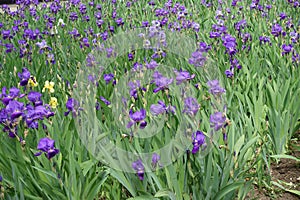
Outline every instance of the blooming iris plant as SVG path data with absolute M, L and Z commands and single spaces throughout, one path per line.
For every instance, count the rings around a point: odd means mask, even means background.
M 176 77 L 176 82 L 177 80 L 176 84 L 179 85 L 184 82 L 191 80 L 195 78 L 195 74 L 189 75 L 191 74 L 187 71 L 175 71 Z
M 169 106 L 165 106 L 167 105 L 162 101 L 160 100 L 159 99 L 158 104 L 152 104 L 150 107 L 150 111 L 152 114 L 152 115 L 156 116 L 160 114 L 169 113 L 173 113 L 174 115 L 175 111 L 176 108 L 175 107 L 170 105 Z
M 138 159 L 140 160 L 137 160 L 132 163 L 132 167 L 136 172 L 136 173 L 138 176 L 140 180 L 144 180 L 145 167 L 144 166 L 142 160 Z
M 221 112 L 216 112 L 210 116 L 210 119 L 211 127 L 213 127 L 215 131 L 217 131 L 221 129 L 223 127 L 224 127 L 226 120 L 226 116 L 223 116 L 225 115 Z
M 197 131 L 193 133 L 192 138 L 192 142 L 193 146 L 192 153 L 195 154 L 199 151 L 199 150 L 201 146 L 204 150 L 205 146 L 205 134 L 204 136 L 203 132 L 199 131 Z
M 43 153 L 45 153 L 45 155 L 49 160 L 55 156 L 55 155 L 59 153 L 59 149 L 56 149 L 55 146 L 55 141 L 47 137 L 45 138 L 40 139 L 38 144 L 37 149 L 41 151 L 37 153 L 36 152 L 35 156 L 39 156 Z
M 168 89 L 168 86 L 173 82 L 173 78 L 168 78 L 163 76 L 160 72 L 156 71 L 155 71 L 153 75 L 153 82 L 155 83 L 156 87 L 153 91 L 155 93 L 160 92 L 158 91 Z
M 198 103 L 197 99 L 196 99 L 193 97 L 187 97 L 186 99 L 185 97 L 184 104 L 184 108 L 183 113 L 185 113 L 193 116 L 196 115 L 200 107 L 199 103 Z
M 130 119 L 131 119 L 127 125 L 127 129 L 128 128 L 132 127 L 132 125 L 137 124 L 139 124 L 141 129 L 143 129 L 147 126 L 147 122 L 145 121 L 146 115 L 146 110 L 144 109 L 138 110 L 140 111 L 133 112 L 132 108 L 131 110 L 130 108 L 129 115 Z
M 48 91 L 50 93 L 54 93 L 54 85 L 55 83 L 51 81 L 52 82 L 46 81 L 43 89 L 42 92 Z
M 223 88 L 219 85 L 219 81 L 217 80 L 210 80 L 212 81 L 208 81 L 207 84 L 209 88 L 209 93 L 213 94 L 214 95 L 219 96 L 224 93 L 225 93 L 225 89 Z

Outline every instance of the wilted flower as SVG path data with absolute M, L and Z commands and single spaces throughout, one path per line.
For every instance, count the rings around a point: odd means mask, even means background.
M 221 129 L 225 124 L 226 119 L 226 115 L 225 117 L 222 112 L 216 112 L 210 116 L 210 119 L 211 127 L 214 127 L 214 130 L 217 131 Z
M 140 180 L 143 180 L 144 178 L 144 173 L 145 173 L 144 169 L 145 169 L 143 164 L 141 160 L 139 159 L 132 163 L 132 167 L 136 172 Z
M 192 142 L 193 146 L 192 153 L 195 154 L 200 150 L 198 149 L 202 146 L 205 147 L 205 134 L 204 136 L 203 132 L 199 131 L 195 131 L 197 132 L 193 133 L 192 138 Z
M 39 143 L 38 144 L 37 149 L 41 151 L 41 152 L 36 153 L 35 156 L 39 156 L 44 152 L 46 156 L 49 160 L 57 154 L 59 153 L 59 149 L 56 149 L 55 146 L 55 141 L 51 139 L 46 137 L 47 138 L 44 138 L 40 139 Z

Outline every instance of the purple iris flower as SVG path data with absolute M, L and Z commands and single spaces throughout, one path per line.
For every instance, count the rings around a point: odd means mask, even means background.
M 47 44 L 45 40 L 41 40 L 43 41 L 36 43 L 36 45 L 40 48 L 39 53 L 42 54 L 44 50 L 50 50 L 51 52 L 52 48 L 50 48 Z
M 242 30 L 240 29 L 244 29 L 246 27 L 247 23 L 245 19 L 242 19 L 242 20 L 236 23 L 235 25 L 235 29 L 239 32 Z
M 140 111 L 133 112 L 132 109 L 130 109 L 129 114 L 129 116 L 131 120 L 127 125 L 127 128 L 129 128 L 133 125 L 136 124 L 140 124 L 140 128 L 142 129 L 146 127 L 147 123 L 144 119 L 146 118 L 146 111 L 145 109 L 141 109 Z
M 82 38 L 80 46 L 82 49 L 84 45 L 86 47 L 90 47 L 90 46 L 88 38 L 84 37 L 85 38 Z
M 129 92 L 131 97 L 134 97 L 136 100 L 138 96 L 137 97 L 138 93 L 138 89 L 141 87 L 140 80 L 138 80 L 134 82 L 130 81 L 128 84 L 129 88 L 130 86 L 130 90 Z
M 10 30 L 2 30 L 2 36 L 3 40 L 6 40 L 8 38 L 12 38 L 11 34 L 10 36 L 11 32 Z
M 134 55 L 132 53 L 128 53 L 128 60 L 131 61 L 134 59 Z
M 234 75 L 233 69 L 234 68 L 225 70 L 225 74 L 227 78 L 232 78 Z
M 208 52 L 211 48 L 211 46 L 206 44 L 205 42 L 200 42 L 199 47 L 200 52 Z
M 70 98 L 67 100 L 66 107 L 68 110 L 69 111 L 65 112 L 65 116 L 67 116 L 71 111 L 73 115 L 74 116 L 78 115 L 76 114 L 79 107 L 79 105 L 78 101 L 74 100 L 76 99 Z
M 132 163 L 132 167 L 136 172 L 140 180 L 144 180 L 144 176 L 145 170 L 144 166 L 141 160 L 139 159 Z
M 222 37 L 223 45 L 225 46 L 226 50 L 226 51 L 230 56 L 234 55 L 237 51 L 236 47 L 237 47 L 236 39 L 232 36 L 228 34 Z
M 276 25 L 273 25 L 271 32 L 271 34 L 275 36 L 276 37 L 280 36 L 282 32 L 282 27 L 278 24 L 274 24 Z
M 45 107 L 45 105 L 41 105 L 34 107 L 31 105 L 27 105 L 26 108 L 27 112 L 26 117 L 26 122 L 28 126 L 28 127 L 33 128 L 37 128 L 38 126 L 38 120 L 43 120 L 44 118 L 48 118 L 55 115 L 53 114 L 55 113 L 51 112 L 50 108 Z
M 261 36 L 259 37 L 260 43 L 261 45 L 262 43 L 264 44 L 268 43 L 271 47 L 272 44 L 270 38 L 270 37 L 265 36 Z
M 150 107 L 150 111 L 153 115 L 157 116 L 155 115 L 164 114 L 162 113 L 166 112 L 166 108 L 167 108 L 164 102 L 160 100 L 159 99 L 158 104 L 152 104 Z
M 280 20 L 283 20 L 288 16 L 283 12 L 279 14 Z
M 104 102 L 106 105 L 110 105 L 112 103 L 106 99 L 102 96 L 100 96 L 100 100 Z
M 37 149 L 41 151 L 37 153 L 36 152 L 35 156 L 39 156 L 44 152 L 46 156 L 49 160 L 57 154 L 59 153 L 59 149 L 56 149 L 55 146 L 55 141 L 49 138 L 41 138 L 39 142 L 37 148 Z
M 187 97 L 184 101 L 184 108 L 183 113 L 185 113 L 191 115 L 196 115 L 200 107 L 200 105 L 198 103 L 197 99 L 196 99 L 192 97 Z
M 207 84 L 209 88 L 209 93 L 210 93 L 214 95 L 220 95 L 224 93 L 225 93 L 225 89 L 223 88 L 219 85 L 219 81 L 217 80 L 210 80 L 212 81 L 208 81 Z
M 14 98 L 18 97 L 20 93 L 20 90 L 18 88 L 14 87 L 13 87 L 9 89 L 9 96 L 10 96 Z
M 157 153 L 153 153 L 152 158 L 151 164 L 153 168 L 156 168 L 157 164 L 158 165 L 161 158 L 160 157 Z
M 204 136 L 203 132 L 199 131 L 195 131 L 197 132 L 193 133 L 192 138 L 192 142 L 193 146 L 192 153 L 195 154 L 199 151 L 199 150 L 202 145 L 205 149 L 205 134 Z
M 5 123 L 6 119 L 7 121 L 8 116 L 6 110 L 7 109 L 1 109 L 0 112 L 0 123 Z
M 109 84 L 112 79 L 113 81 L 114 76 L 111 72 L 110 74 L 104 74 L 103 77 L 106 82 L 106 84 Z
M 118 18 L 118 19 L 114 21 L 116 22 L 118 26 L 120 26 L 124 25 L 124 22 L 122 18 Z
M 189 75 L 191 74 L 187 71 L 175 71 L 176 77 L 176 82 L 177 80 L 176 84 L 179 85 L 183 82 L 185 82 L 191 80 L 195 77 L 195 74 Z
M 19 102 L 15 100 L 10 100 L 8 104 L 5 109 L 6 109 L 6 113 L 8 113 L 9 114 L 12 121 L 17 118 L 24 114 L 24 104 L 21 102 Z
M 219 38 L 221 35 L 221 33 L 217 32 L 210 32 L 210 38 Z
M 193 52 L 191 56 L 191 58 L 189 58 L 189 63 L 195 66 L 196 67 L 202 67 L 204 64 L 206 60 L 206 58 L 202 51 L 196 50 L 198 51 Z
M 169 84 L 170 85 L 173 81 L 173 78 L 169 79 L 170 78 L 165 77 L 160 73 L 157 71 L 156 70 L 153 74 L 153 81 L 151 82 L 155 82 L 157 88 L 154 89 L 153 92 L 156 93 L 160 91 L 161 90 L 167 89 Z
M 78 16 L 76 12 L 71 12 L 69 18 L 71 21 L 74 21 L 78 19 Z
M 7 105 L 9 102 L 10 101 L 18 97 L 20 97 L 22 96 L 19 96 L 20 90 L 18 88 L 14 87 L 10 88 L 9 93 L 9 95 L 6 95 L 6 90 L 5 86 L 2 90 L 2 94 L 1 95 L 2 99 L 2 103 L 5 105 Z
M 149 22 L 147 21 L 142 21 L 142 27 L 148 27 L 149 26 Z
M 28 69 L 27 68 L 23 68 L 22 71 L 22 73 L 20 73 L 19 71 L 18 76 L 20 79 L 20 85 L 22 86 L 26 86 L 30 78 L 30 74 L 31 75 Z
M 293 45 L 291 44 L 285 45 L 287 44 L 283 44 L 282 47 L 282 51 L 283 49 L 282 55 L 288 54 L 292 51 L 293 47 Z
M 156 61 L 152 59 L 149 63 L 147 62 L 146 61 L 146 65 L 145 65 L 147 69 L 155 69 L 158 65 Z
M 35 105 L 33 106 L 38 106 L 43 104 L 42 99 L 41 101 L 42 94 L 38 92 L 32 91 L 30 92 L 29 92 L 27 97 L 29 101 L 30 101 Z
M 164 102 L 160 100 L 159 99 L 158 104 L 152 104 L 150 107 L 150 111 L 152 114 L 152 115 L 156 116 L 160 114 L 162 114 L 166 112 L 167 113 L 172 113 L 174 114 L 176 109 L 175 107 L 170 105 L 168 106 L 166 106 Z
M 210 119 L 211 127 L 214 127 L 214 130 L 217 131 L 221 129 L 225 124 L 226 119 L 226 115 L 225 117 L 222 112 L 216 112 L 210 116 Z

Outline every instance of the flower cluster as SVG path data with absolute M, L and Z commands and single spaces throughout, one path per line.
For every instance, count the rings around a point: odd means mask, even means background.
M 39 122 L 44 120 L 45 118 L 49 118 L 54 115 L 49 104 L 44 104 L 42 100 L 42 94 L 38 92 L 31 90 L 25 90 L 25 93 L 22 93 L 20 89 L 15 87 L 10 88 L 8 92 L 6 87 L 3 87 L 0 96 L 0 98 L 5 108 L 0 109 L 0 123 L 4 126 L 3 131 L 7 133 L 11 137 L 19 137 L 18 128 L 20 124 L 24 125 L 29 128 L 38 128 Z M 18 75 L 20 79 L 20 86 L 28 86 L 29 81 L 34 80 L 27 69 L 23 67 L 22 73 L 19 73 Z
M 133 162 L 132 161 L 132 166 L 133 170 L 135 170 L 137 175 L 140 180 L 144 180 L 145 168 L 145 167 L 142 160 L 140 159 L 137 160 Z M 151 165 L 153 170 L 158 166 L 162 167 L 162 164 L 159 162 L 161 158 L 160 159 L 160 155 L 156 153 L 153 153 L 152 156 L 151 161 Z

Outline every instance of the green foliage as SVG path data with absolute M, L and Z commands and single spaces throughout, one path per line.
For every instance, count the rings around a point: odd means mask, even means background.
M 101 4 L 104 23 L 101 27 L 97 25 L 94 15 L 98 12 L 95 6 L 88 6 L 88 1 L 83 1 L 87 6 L 87 14 L 91 19 L 87 22 L 83 22 L 78 6 L 70 6 L 66 12 L 66 2 L 62 3 L 62 10 L 54 14 L 48 9 L 37 9 L 37 15 L 43 18 L 44 14 L 55 18 L 56 34 L 44 34 L 43 38 L 52 49 L 40 53 L 36 43 L 41 41 L 40 37 L 36 40 L 25 39 L 29 46 L 24 47 L 29 54 L 21 58 L 19 50 L 9 53 L 5 52 L 4 44 L 12 43 L 16 47 L 20 48 L 18 41 L 24 39 L 24 25 L 19 25 L 20 31 L 16 31 L 11 39 L 1 40 L 0 61 L 0 87 L 17 87 L 26 92 L 19 84 L 18 73 L 26 66 L 39 84 L 33 89 L 41 93 L 45 81 L 49 80 L 55 82 L 55 92 L 51 94 L 43 93 L 42 100 L 47 104 L 52 96 L 58 98 L 58 107 L 52 110 L 56 113 L 52 118 L 43 120 L 44 128 L 30 129 L 23 124 L 18 130 L 24 141 L 8 137 L 4 130 L 0 135 L 0 175 L 4 178 L 0 185 L 0 198 L 7 199 L 119 199 L 137 200 L 150 199 L 216 200 L 245 199 L 251 188 L 254 181 L 260 186 L 272 184 L 270 176 L 270 162 L 286 157 L 299 162 L 299 158 L 287 155 L 291 139 L 300 128 L 300 78 L 299 63 L 293 63 L 291 54 L 283 56 L 281 46 L 290 43 L 289 37 L 274 37 L 270 34 L 274 19 L 284 28 L 288 20 L 278 20 L 279 12 L 285 12 L 296 26 L 297 10 L 284 1 L 261 1 L 263 5 L 272 3 L 273 8 L 267 12 L 267 18 L 262 18 L 260 12 L 249 8 L 251 1 L 242 1 L 237 4 L 245 8 L 240 12 L 238 7 L 230 6 L 229 1 L 224 1 L 223 7 L 230 7 L 231 14 L 223 12 L 226 18 L 236 17 L 226 21 L 227 32 L 236 36 L 235 23 L 243 19 L 248 22 L 245 31 L 251 34 L 250 51 L 243 50 L 241 38 L 236 39 L 239 52 L 235 57 L 243 68 L 235 71 L 234 78 L 226 78 L 224 71 L 230 67 L 229 57 L 221 39 L 214 40 L 209 37 L 212 25 L 217 23 L 215 16 L 219 5 L 207 7 L 197 1 L 180 1 L 188 10 L 187 19 L 198 23 L 200 31 L 196 32 L 191 29 L 182 29 L 179 33 L 212 46 L 212 50 L 207 53 L 207 65 L 199 70 L 188 63 L 188 57 L 182 58 L 169 52 L 157 63 L 174 68 L 187 70 L 197 78 L 187 82 L 191 85 L 198 84 L 198 89 L 186 87 L 181 90 L 162 92 L 155 95 L 140 91 L 137 100 L 129 99 L 123 115 L 116 119 L 113 105 L 108 106 L 98 99 L 102 96 L 111 101 L 122 98 L 121 94 L 129 91 L 117 91 L 112 83 L 106 84 L 103 78 L 103 73 L 114 73 L 116 83 L 124 81 L 121 77 L 127 75 L 134 62 L 144 63 L 144 58 L 148 61 L 154 50 L 144 51 L 140 49 L 134 51 L 134 61 L 128 61 L 127 54 L 118 57 L 106 67 L 100 78 L 94 98 L 85 97 L 92 106 L 98 101 L 101 107 L 94 116 L 87 111 L 81 115 L 89 117 L 86 126 L 80 126 L 71 113 L 65 117 L 67 98 L 73 97 L 75 88 L 81 85 L 76 81 L 79 70 L 84 69 L 86 56 L 106 42 L 101 37 L 110 25 L 115 27 L 114 34 L 109 32 L 108 37 L 119 34 L 134 27 L 140 27 L 143 21 L 156 21 L 155 10 L 164 6 L 167 1 L 156 1 L 154 6 L 148 5 L 149 1 L 142 0 L 131 4 L 130 8 L 126 7 L 126 1 L 118 1 L 115 6 L 109 1 L 94 0 L 95 5 Z M 160 119 L 150 115 L 145 119 L 157 122 L 147 131 L 152 132 L 159 128 L 159 133 L 148 139 L 136 137 L 138 126 L 134 126 L 130 135 L 124 121 L 129 120 L 127 108 L 145 107 L 148 114 L 151 105 L 162 99 L 180 111 L 185 108 L 180 97 L 183 91 L 194 96 L 201 105 L 195 118 L 191 118 L 179 113 L 173 116 L 163 115 Z M 107 137 L 111 142 L 101 145 L 101 152 L 112 165 L 128 162 L 126 157 L 120 157 L 120 163 L 113 163 L 115 155 L 111 155 L 111 143 L 116 147 L 136 155 L 157 151 L 166 144 L 171 144 L 160 156 L 162 161 L 168 160 L 167 166 L 157 166 L 154 170 L 146 165 L 144 179 L 140 180 L 134 170 L 122 171 L 114 168 L 93 154 L 97 148 L 95 144 Z M 38 140 L 45 137 L 51 137 L 61 152 L 50 160 L 43 155 L 36 157 Z M 187 143 L 176 137 L 182 133 L 192 133 L 200 129 L 207 139 L 208 148 L 192 154 L 192 138 L 188 136 Z M 29 10 L 25 8 L 24 17 L 16 16 L 22 23 L 28 22 L 28 28 L 50 31 L 46 19 L 35 20 Z M 218 79 L 227 92 L 220 101 L 208 92 L 207 80 Z M 210 115 L 217 111 L 226 113 L 227 126 L 214 132 L 210 122 Z M 0 31 L 12 29 L 14 18 L 8 14 L 0 13 L 0 21 L 3 25 Z M 117 26 L 115 19 L 111 17 L 114 8 L 124 20 L 124 26 Z M 272 45 L 261 45 L 259 38 L 262 34 L 270 36 Z M 86 131 L 86 140 L 90 141 L 90 149 L 85 148 L 84 141 L 80 136 L 80 132 Z M 70 12 L 76 12 L 80 19 L 73 22 L 69 18 Z M 183 48 L 172 50 L 188 54 L 196 50 Z M 81 35 L 78 39 L 69 34 L 75 27 Z M 54 53 L 55 63 L 50 63 L 47 55 Z M 90 46 L 82 46 L 83 36 L 88 39 Z M 169 22 L 176 21 L 177 15 L 170 15 Z M 299 195 L 298 191 L 285 189 L 282 185 L 283 190 Z M 65 26 L 58 26 L 58 19 L 63 19 Z M 299 53 L 299 41 L 292 47 Z M 153 91 L 155 86 L 147 84 L 148 91 Z M 88 34 L 89 27 L 93 29 L 95 34 Z M 151 78 L 151 74 L 144 74 L 144 79 Z M 172 76 L 166 69 L 164 74 Z M 94 131 L 99 133 L 96 138 Z M 227 139 L 222 138 L 226 133 Z M 0 110 L 6 107 L 1 105 Z

